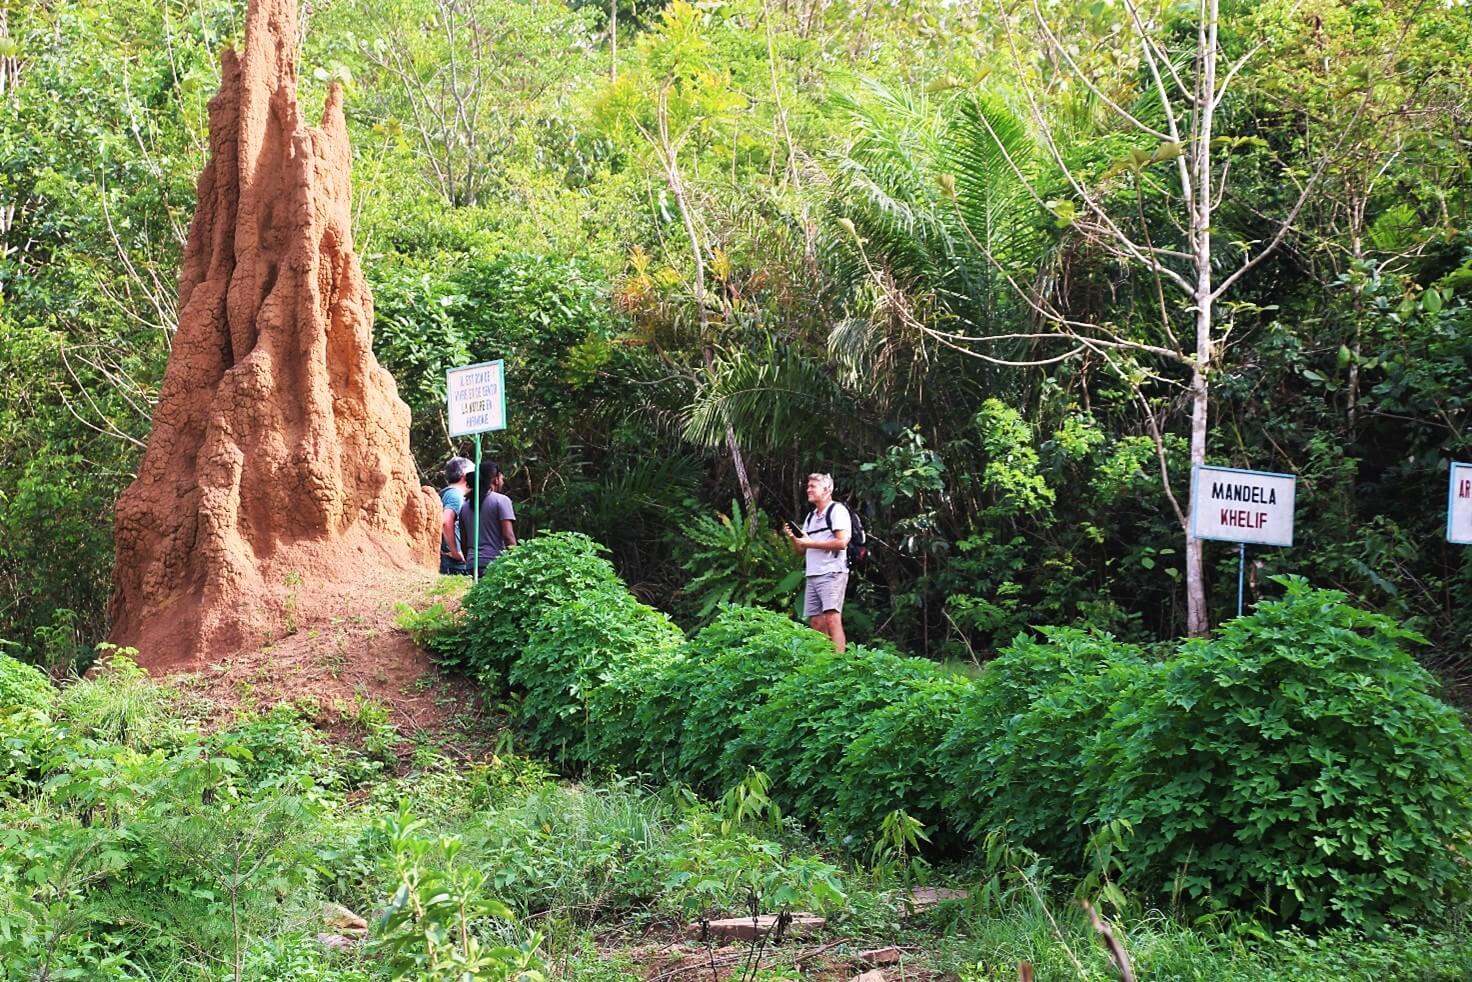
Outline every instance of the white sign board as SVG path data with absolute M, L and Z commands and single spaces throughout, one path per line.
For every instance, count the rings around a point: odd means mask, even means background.
M 1450 470 L 1450 482 L 1448 502 L 1447 537 L 1449 542 L 1461 544 L 1472 544 L 1472 464 L 1464 463 L 1452 463 Z
M 1294 509 L 1296 477 L 1292 475 L 1201 465 L 1194 473 L 1192 493 L 1193 533 L 1197 538 L 1253 544 L 1288 546 L 1293 545 Z
M 504 375 L 504 361 L 497 360 L 451 369 L 447 373 L 447 402 L 449 435 L 454 437 L 505 429 L 506 423 Z

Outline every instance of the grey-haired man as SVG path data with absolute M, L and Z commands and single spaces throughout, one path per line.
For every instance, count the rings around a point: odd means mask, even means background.
M 444 470 L 444 477 L 447 485 L 440 493 L 443 508 L 442 512 L 439 573 L 444 574 L 467 575 L 471 572 L 463 548 L 464 537 L 459 528 L 459 514 L 464 503 L 472 494 L 468 481 L 474 470 L 474 463 L 466 458 L 457 456 L 448 461 Z
M 804 520 L 800 537 L 785 529 L 794 550 L 804 555 L 806 571 L 804 612 L 812 628 L 828 636 L 839 653 L 845 651 L 846 641 L 842 620 L 842 610 L 848 577 L 847 548 L 851 536 L 852 518 L 845 505 L 832 501 L 833 481 L 829 474 L 814 473 L 808 476 L 806 484 L 807 499 L 813 508 Z

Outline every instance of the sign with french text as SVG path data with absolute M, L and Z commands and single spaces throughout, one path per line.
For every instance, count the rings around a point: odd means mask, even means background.
M 1458 544 L 1472 544 L 1472 463 L 1452 463 L 1450 469 L 1450 481 L 1448 503 L 1447 530 L 1447 541 Z
M 505 429 L 506 425 L 504 363 L 501 359 L 452 369 L 447 371 L 447 407 L 449 436 L 455 437 Z
M 1293 545 L 1296 479 L 1294 475 L 1202 465 L 1195 470 L 1192 489 L 1193 533 L 1197 538 L 1251 544 L 1289 546 Z

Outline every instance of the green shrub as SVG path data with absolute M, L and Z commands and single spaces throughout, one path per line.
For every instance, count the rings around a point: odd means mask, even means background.
M 605 681 L 590 692 L 588 702 L 588 711 L 591 722 L 588 739 L 588 755 L 590 760 L 625 774 L 638 772 L 659 773 L 664 762 L 653 753 L 648 737 L 638 722 L 641 710 L 668 688 L 670 679 L 685 672 L 689 668 L 678 645 L 668 646 L 662 643 L 645 649 L 641 656 L 616 665 L 608 673 Z
M 1281 578 L 1287 595 L 1223 626 L 1217 639 L 1189 641 L 1165 666 L 1160 683 L 1140 686 L 1094 755 L 1106 771 L 1103 817 L 1128 819 L 1135 828 L 1125 859 L 1133 882 L 1159 892 L 1175 889 L 1200 904 L 1259 909 L 1285 921 L 1365 925 L 1433 910 L 1465 889 L 1472 811 L 1472 738 L 1455 711 L 1428 694 L 1433 680 L 1401 646 L 1421 639 L 1380 615 L 1357 610 L 1337 591 L 1312 589 L 1300 578 Z
M 461 982 L 468 979 L 502 982 L 542 980 L 538 951 L 542 938 L 534 932 L 518 946 L 485 944 L 482 940 L 492 921 L 516 923 L 510 907 L 486 894 L 488 874 L 471 863 L 457 862 L 464 843 L 456 836 L 432 837 L 425 833 L 426 822 L 413 819 L 405 805 L 397 817 L 381 821 L 380 830 L 390 841 L 396 883 L 384 910 L 375 923 L 371 951 L 383 959 L 395 978 L 414 978 L 424 982 Z
M 462 601 L 463 617 L 461 630 L 441 648 L 440 664 L 463 669 L 492 684 L 507 677 L 540 618 L 548 612 L 600 588 L 624 590 L 612 566 L 600 555 L 606 550 L 592 540 L 578 533 L 556 533 L 533 537 L 504 553 L 490 565 Z
M 789 610 L 805 575 L 801 563 L 781 534 L 773 529 L 771 521 L 759 508 L 751 519 L 744 515 L 739 502 L 732 499 L 730 514 L 695 514 L 681 528 L 674 540 L 677 556 L 689 578 L 682 591 L 685 604 L 697 622 L 705 622 L 722 604 L 733 603 Z
M 639 737 L 631 744 L 629 758 L 621 765 L 627 773 L 640 772 L 668 782 L 681 782 L 680 757 L 687 707 L 683 700 L 689 695 L 691 676 L 704 671 L 704 666 L 689 660 L 689 644 L 688 640 L 674 657 L 651 664 L 623 684 L 628 691 L 637 691 L 637 702 L 633 707 L 632 727 Z
M 46 712 L 31 706 L 0 706 L 0 805 L 9 797 L 20 798 L 34 791 L 41 779 L 47 762 L 58 756 L 57 750 L 67 734 L 55 726 Z
M 767 690 L 800 666 L 832 652 L 831 642 L 824 636 L 780 614 L 757 608 L 724 605 L 714 620 L 685 643 L 683 669 L 650 678 L 646 698 L 638 713 L 638 729 L 647 742 L 645 769 L 658 771 L 654 764 L 666 759 L 665 773 L 713 796 L 744 776 L 744 768 L 737 769 L 732 780 L 719 767 L 729 745 L 740 733 L 742 716 L 765 699 Z
M 625 667 L 671 658 L 683 640 L 680 630 L 663 614 L 638 602 L 620 585 L 588 591 L 577 598 L 548 609 L 538 621 L 508 677 L 514 687 L 524 692 L 520 711 L 530 745 L 555 760 L 580 764 L 593 763 L 594 744 L 619 745 L 619 737 L 594 735 L 606 723 L 590 715 L 590 699 L 595 689 L 610 682 Z M 616 700 L 611 698 L 602 704 L 609 711 Z M 620 725 L 618 718 L 610 717 L 608 726 Z
M 319 785 L 333 784 L 336 779 L 333 747 L 322 742 L 314 726 L 289 704 L 282 702 L 261 715 L 247 715 L 226 729 L 211 734 L 204 743 L 209 752 L 230 757 L 239 767 L 237 779 L 242 786 L 257 787 L 276 780 L 308 778 Z
M 944 676 L 911 682 L 890 705 L 880 707 L 859 722 L 857 735 L 843 754 L 838 769 L 838 793 L 834 809 L 822 821 L 830 837 L 856 848 L 875 840 L 886 816 L 901 808 L 924 824 L 928 837 L 938 848 L 953 845 L 956 839 L 941 805 L 953 778 L 935 751 L 945 737 L 974 684 L 961 676 Z
M 0 708 L 26 706 L 37 709 L 45 709 L 49 707 L 56 695 L 56 691 L 47 678 L 39 670 L 0 652 Z
M 148 749 L 174 743 L 184 729 L 173 715 L 174 691 L 158 684 L 131 659 L 132 649 L 118 649 L 102 660 L 89 677 L 77 681 L 62 690 L 56 702 L 57 721 L 67 721 L 77 733 L 102 741 L 139 749 Z
M 942 676 L 943 669 L 931 662 L 873 651 L 857 646 L 836 654 L 829 645 L 822 654 L 809 658 L 783 675 L 767 692 L 767 698 L 742 716 L 739 737 L 730 745 L 720 767 L 728 785 L 738 782 L 750 766 L 766 772 L 773 780 L 773 797 L 786 811 L 810 822 L 834 808 L 842 779 L 838 765 L 869 714 L 898 700 L 911 685 Z
M 946 799 L 947 811 L 973 840 L 980 841 L 992 830 L 1006 827 L 1008 838 L 1076 869 L 1082 864 L 1098 787 L 1082 755 L 1106 724 L 1112 702 L 1148 669 L 1137 647 L 1116 641 L 1110 635 L 1071 628 L 1041 628 L 1042 640 L 1021 635 L 988 665 L 939 749 L 952 780 Z
M 659 906 L 685 919 L 747 913 L 754 903 L 762 911 L 808 910 L 823 913 L 841 909 L 846 899 L 838 869 L 815 855 L 797 855 L 771 840 L 737 829 L 724 828 L 716 817 L 698 810 L 678 826 L 668 851 L 650 856 L 661 890 Z

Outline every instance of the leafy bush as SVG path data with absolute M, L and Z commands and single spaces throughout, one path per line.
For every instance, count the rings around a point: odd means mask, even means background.
M 730 514 L 695 514 L 680 530 L 675 543 L 682 567 L 690 577 L 683 590 L 684 600 L 698 622 L 705 622 L 721 604 L 733 603 L 782 609 L 791 608 L 796 589 L 803 581 L 804 571 L 787 542 L 772 527 L 765 513 L 759 510 L 749 518 L 744 515 L 738 501 L 732 499 Z
M 766 698 L 766 691 L 796 668 L 832 652 L 831 642 L 824 636 L 780 614 L 756 608 L 730 605 L 724 606 L 714 620 L 685 643 L 683 668 L 650 678 L 645 699 L 638 712 L 638 729 L 647 743 L 644 766 L 652 771 L 665 761 L 664 772 L 712 795 L 735 782 L 719 768 L 728 745 L 740 732 L 742 716 Z M 734 777 L 739 780 L 745 770 L 737 768 Z
M 854 647 L 841 654 L 829 649 L 796 665 L 770 688 L 766 700 L 743 715 L 739 737 L 730 745 L 719 770 L 734 785 L 751 765 L 770 774 L 774 784 L 773 796 L 787 812 L 812 821 L 834 808 L 842 781 L 839 766 L 846 750 L 869 714 L 897 700 L 911 685 L 940 677 L 944 671 L 932 662 Z
M 626 668 L 670 658 L 684 639 L 680 631 L 664 614 L 638 602 L 620 585 L 590 591 L 578 598 L 552 608 L 539 619 L 508 677 L 512 685 L 524 691 L 521 714 L 531 746 L 559 760 L 585 764 L 594 762 L 594 744 L 617 744 L 618 737 L 601 732 L 623 725 L 616 713 L 607 719 L 593 719 L 589 707 L 592 694 Z M 618 701 L 612 697 L 602 702 L 603 710 L 611 712 Z
M 953 780 L 945 800 L 948 812 L 975 841 L 1004 826 L 1012 840 L 1075 867 L 1082 863 L 1097 786 L 1084 762 L 1083 753 L 1108 721 L 1108 709 L 1121 692 L 1148 670 L 1137 647 L 1117 642 L 1110 635 L 1069 628 L 1042 628 L 1043 639 L 1020 636 L 989 664 L 939 749 Z
M 488 920 L 514 921 L 508 906 L 484 895 L 487 874 L 471 865 L 455 863 L 463 845 L 459 837 L 447 836 L 436 840 L 422 834 L 426 823 L 413 819 L 405 807 L 396 818 L 383 820 L 381 830 L 390 840 L 397 885 L 378 921 L 372 949 L 383 956 L 395 978 L 413 977 L 424 982 L 458 982 L 467 978 L 489 982 L 540 982 L 543 978 L 537 953 L 542 937 L 534 933 L 520 945 L 483 945 L 478 934 Z
M 857 736 L 844 752 L 838 767 L 838 791 L 834 809 L 823 820 L 830 838 L 849 841 L 853 848 L 875 840 L 887 815 L 901 808 L 920 821 L 937 847 L 954 844 L 955 838 L 941 804 L 955 777 L 936 752 L 973 687 L 971 680 L 957 675 L 918 680 L 897 694 L 894 703 L 879 708 L 857 723 Z
M 1433 681 L 1401 646 L 1421 639 L 1387 618 L 1353 608 L 1341 592 L 1313 589 L 1299 578 L 1281 578 L 1287 595 L 1225 625 L 1216 639 L 1190 641 L 1165 665 L 1160 683 L 1138 686 L 1095 756 L 1108 771 L 1102 814 L 1134 823 L 1134 836 L 1126 857 L 1133 881 L 1154 892 L 1175 889 L 1198 903 L 1260 909 L 1282 920 L 1363 925 L 1433 909 L 1465 889 L 1472 810 L 1472 740 L 1455 711 L 1427 693 Z
M 599 589 L 624 589 L 612 566 L 601 555 L 603 548 L 585 536 L 575 533 L 557 533 L 533 537 L 498 557 L 461 602 L 464 615 L 459 632 L 445 645 L 455 653 L 441 655 L 441 663 L 451 668 L 462 668 L 491 684 L 506 678 L 541 617 L 549 611 Z
M 57 692 L 47 679 L 39 670 L 0 652 L 0 708 L 7 707 L 26 706 L 37 709 L 45 709 L 51 704 Z
M 320 785 L 335 783 L 333 747 L 323 744 L 314 727 L 289 704 L 282 702 L 261 715 L 247 715 L 236 720 L 230 728 L 215 732 L 207 738 L 206 746 L 211 753 L 227 756 L 239 765 L 238 781 L 252 787 L 290 778 L 309 779 Z
M 39 780 L 46 762 L 55 756 L 55 751 L 64 735 L 43 711 L 31 706 L 0 706 L 0 804 L 8 797 L 24 797 Z
M 688 666 L 678 645 L 659 644 L 645 650 L 641 655 L 611 668 L 604 682 L 590 692 L 588 702 L 588 714 L 592 722 L 588 735 L 588 759 L 626 774 L 638 771 L 657 772 L 665 761 L 654 752 L 639 722 L 640 712 L 669 687 L 669 680 L 688 671 Z M 677 712 L 679 707 L 670 706 L 669 711 Z
M 706 812 L 694 812 L 677 830 L 670 851 L 654 857 L 660 872 L 661 904 L 687 918 L 734 913 L 747 910 L 754 901 L 762 911 L 788 911 L 800 909 L 824 912 L 839 908 L 845 899 L 837 868 L 815 856 L 796 856 L 773 841 L 739 830 L 725 829 Z

